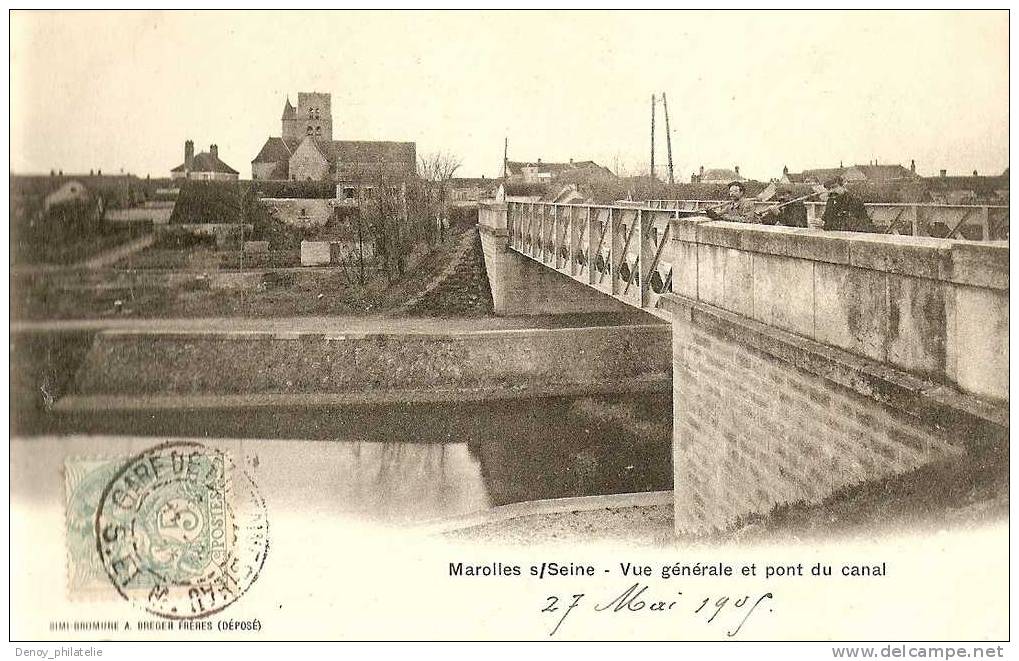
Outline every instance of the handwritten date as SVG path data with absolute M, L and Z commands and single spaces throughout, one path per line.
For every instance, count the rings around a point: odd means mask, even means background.
M 645 613 L 651 617 L 671 612 L 702 618 L 706 624 L 724 623 L 726 636 L 730 638 L 737 636 L 754 613 L 766 608 L 770 611 L 770 604 L 775 597 L 770 591 L 757 596 L 743 595 L 736 597 L 724 596 L 685 597 L 682 592 L 670 592 L 666 599 L 658 599 L 648 593 L 650 586 L 637 581 L 622 592 L 606 600 L 595 600 L 582 593 L 570 595 L 564 600 L 558 595 L 549 595 L 541 612 L 552 614 L 553 625 L 549 637 L 555 636 L 561 629 L 568 616 L 578 609 L 589 608 L 597 613 L 622 614 Z

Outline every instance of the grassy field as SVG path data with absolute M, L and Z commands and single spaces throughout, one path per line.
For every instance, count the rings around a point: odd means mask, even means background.
M 12 285 L 11 318 L 29 320 L 52 319 L 85 319 L 124 316 L 139 318 L 217 317 L 226 316 L 273 317 L 363 314 L 394 310 L 423 289 L 454 257 L 459 235 L 454 235 L 428 252 L 423 248 L 411 256 L 406 275 L 390 283 L 383 272 L 369 270 L 367 282 L 359 285 L 357 269 L 351 267 L 280 269 L 274 261 L 291 262 L 295 254 L 251 258 L 265 262 L 264 275 L 250 276 L 261 281 L 244 288 L 215 288 L 212 283 L 217 273 L 236 272 L 241 263 L 238 256 L 202 248 L 189 251 L 153 250 L 133 255 L 119 264 L 117 271 L 103 275 L 96 286 L 85 286 L 76 278 L 37 277 L 20 279 Z M 157 277 L 129 278 L 130 271 L 161 271 L 174 271 L 183 275 L 180 282 L 169 287 Z M 119 313 L 115 301 L 121 301 Z
M 79 236 L 72 240 L 54 241 L 33 240 L 30 244 L 22 244 L 16 237 L 12 246 L 12 255 L 16 265 L 53 265 L 68 266 L 80 263 L 132 240 L 150 231 L 145 223 L 119 226 L 109 226 L 101 233 Z

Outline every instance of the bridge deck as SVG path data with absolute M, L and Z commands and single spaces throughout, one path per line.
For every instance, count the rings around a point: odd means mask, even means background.
M 689 216 L 703 205 L 714 202 L 656 200 L 649 203 L 598 205 L 508 201 L 506 218 L 510 249 L 630 305 L 667 320 L 672 317 L 660 304 L 661 295 L 672 291 L 678 268 L 673 242 L 674 220 Z M 1008 238 L 1008 207 L 956 205 L 881 204 L 867 206 L 873 221 L 887 233 L 908 236 L 921 236 L 936 223 L 945 224 L 950 236 L 959 236 L 963 227 L 976 227 L 985 239 Z

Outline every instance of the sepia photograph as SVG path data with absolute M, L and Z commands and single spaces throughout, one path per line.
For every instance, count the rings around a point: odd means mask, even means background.
M 227 644 L 258 642 L 669 641 L 690 658 L 1005 658 L 1010 648 L 1009 219 L 1009 10 L 14 10 L 9 11 L 9 654 L 138 658 L 150 642 Z M 169 646 L 166 659 L 202 652 Z

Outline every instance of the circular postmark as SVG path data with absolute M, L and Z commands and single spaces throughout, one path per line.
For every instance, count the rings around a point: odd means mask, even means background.
M 100 561 L 112 584 L 125 599 L 138 604 L 155 615 L 176 619 L 196 619 L 219 612 L 240 598 L 256 580 L 265 561 L 269 543 L 265 502 L 252 479 L 226 453 L 195 442 L 169 442 L 152 448 L 127 461 L 108 482 L 101 495 L 95 517 L 95 539 Z

